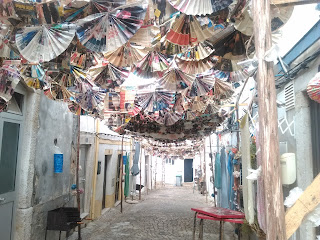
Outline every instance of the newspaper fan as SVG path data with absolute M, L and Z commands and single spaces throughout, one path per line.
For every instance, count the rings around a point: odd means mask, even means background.
M 87 114 L 85 110 L 83 110 L 79 104 L 75 102 L 75 99 L 71 99 L 70 101 L 67 101 L 69 111 L 74 114 L 78 116 L 82 115 L 86 115 Z
M 183 73 L 182 71 L 178 69 L 173 67 L 166 72 L 164 73 L 163 77 L 162 77 L 157 81 L 160 86 L 167 90 L 173 91 L 177 92 L 187 88 L 191 86 L 193 82 L 194 78 L 193 76 Z
M 115 50 L 123 45 L 136 33 L 143 23 L 147 8 L 145 1 L 139 1 L 139 2 L 114 9 L 109 12 L 108 9 L 102 7 L 99 12 L 77 21 L 77 35 L 82 45 L 83 45 L 91 51 L 105 53 Z
M 207 17 L 198 17 L 182 14 L 177 16 L 175 21 L 166 36 L 166 40 L 174 44 L 182 46 L 195 46 L 199 43 L 203 42 L 211 37 L 216 33 L 222 30 L 220 28 L 216 28 L 214 23 Z
M 127 70 L 118 68 L 109 63 L 105 66 L 91 69 L 89 69 L 89 75 L 91 75 L 93 82 L 102 88 L 107 89 L 111 89 L 115 90 L 116 87 L 120 87 L 120 86 L 128 77 L 129 73 Z
M 136 64 L 132 71 L 136 76 L 143 78 L 148 78 L 157 77 L 161 76 L 163 72 L 169 68 L 169 63 L 166 58 L 165 56 L 160 53 L 153 51 L 148 53 L 141 61 Z
M 47 77 L 45 71 L 40 64 L 36 64 L 38 65 L 28 65 L 22 66 L 22 68 L 20 70 L 21 76 L 28 86 L 37 89 L 43 89 L 47 84 Z
M 215 56 L 211 56 L 202 60 L 196 61 L 191 61 L 183 60 L 179 58 L 175 58 L 175 61 L 179 69 L 188 74 L 197 74 L 205 72 L 214 67 L 217 63 L 219 59 L 219 58 Z
M 20 76 L 18 71 L 16 67 L 15 66 L 3 65 L 0 69 L 0 98 L 2 102 L 7 102 L 5 103 L 9 102 L 12 97 L 13 94 L 16 87 L 20 80 Z M 3 103 L 1 109 L 2 107 L 2 111 L 6 106 L 7 105 Z
M 309 83 L 307 88 L 307 92 L 310 98 L 315 101 L 319 103 L 320 103 L 320 73 L 317 73 L 314 78 L 311 79 Z
M 193 47 L 189 47 L 186 49 L 182 49 L 182 53 L 178 54 L 177 53 L 177 57 L 183 60 L 188 61 L 197 61 L 202 60 L 210 56 L 215 51 L 212 44 L 208 41 L 206 41 L 199 43 Z
M 182 116 L 179 114 L 175 112 L 169 111 L 171 112 L 166 112 L 156 118 L 155 119 L 156 122 L 162 125 L 169 126 L 171 126 L 180 120 Z
M 46 61 L 50 61 L 58 56 L 66 50 L 73 39 L 75 34 L 75 30 L 74 25 L 70 24 L 59 24 L 57 25 L 47 25 L 32 27 L 26 27 L 17 31 L 16 36 L 16 41 L 17 47 L 21 55 L 30 62 L 34 62 L 36 63 Z
M 175 93 L 170 91 L 165 91 L 155 89 L 157 90 L 151 91 L 153 92 L 139 93 L 137 95 L 137 101 L 138 105 L 142 108 L 144 112 L 148 113 L 152 113 L 160 111 L 167 111 L 173 107 L 175 98 Z
M 138 47 L 131 45 L 128 41 L 128 43 L 122 46 L 116 50 L 112 52 L 105 54 L 105 58 L 116 67 L 130 67 L 134 64 L 142 60 L 148 53 L 149 52 L 142 47 Z
M 91 113 L 100 113 L 104 108 L 104 100 L 106 95 L 105 90 L 102 89 L 97 87 L 93 87 L 88 83 L 82 83 L 81 89 L 82 91 L 78 93 L 75 94 L 75 98 L 77 103 L 85 110 Z
M 189 15 L 202 15 L 211 14 L 219 11 L 228 7 L 233 1 L 231 0 L 196 0 L 198 1 L 192 0 L 168 0 L 171 5 L 181 12 L 182 12 Z
M 191 97 L 200 96 L 206 95 L 212 88 L 215 82 L 215 78 L 211 76 L 199 75 L 197 75 L 193 83 L 189 92 L 189 96 Z
M 50 99 L 62 101 L 69 101 L 73 96 L 74 98 L 74 93 L 78 88 L 78 84 L 73 75 L 68 73 L 60 72 L 59 73 L 53 80 L 49 81 L 48 82 L 48 86 L 44 88 L 44 94 Z

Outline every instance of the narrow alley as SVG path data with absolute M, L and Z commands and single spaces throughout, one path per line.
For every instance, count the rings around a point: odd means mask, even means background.
M 142 201 L 136 204 L 131 204 L 125 203 L 123 214 L 120 214 L 120 204 L 118 207 L 109 209 L 98 219 L 88 224 L 88 227 L 82 229 L 82 239 L 89 240 L 118 240 L 123 239 L 146 240 L 185 240 L 192 239 L 193 220 L 194 214 L 191 210 L 192 207 L 202 207 L 209 206 L 204 195 L 199 194 L 197 190 L 193 193 L 192 187 L 187 186 L 183 187 L 168 187 L 164 189 L 149 191 L 148 195 L 142 194 Z M 219 222 L 215 221 L 205 221 L 204 226 L 204 239 L 218 239 L 219 231 Z M 231 224 L 226 223 L 224 229 L 224 240 L 237 239 L 233 237 L 234 228 Z M 76 240 L 78 235 L 76 231 L 68 240 Z M 198 235 L 198 221 L 196 234 Z

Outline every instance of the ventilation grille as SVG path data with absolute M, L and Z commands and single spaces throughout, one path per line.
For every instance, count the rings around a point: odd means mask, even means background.
M 290 83 L 286 85 L 284 89 L 285 93 L 285 103 L 286 111 L 287 111 L 294 108 L 295 104 L 294 87 L 293 83 Z

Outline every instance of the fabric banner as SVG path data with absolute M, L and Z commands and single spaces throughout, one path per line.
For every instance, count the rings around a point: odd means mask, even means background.
M 140 144 L 141 143 L 137 142 L 135 144 L 135 153 L 133 163 L 133 165 L 131 169 L 131 173 L 133 176 L 137 176 L 140 172 L 139 168 L 139 164 L 140 148 Z

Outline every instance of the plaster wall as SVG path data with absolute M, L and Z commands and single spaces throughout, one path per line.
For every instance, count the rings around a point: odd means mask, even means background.
M 16 230 L 15 239 L 23 240 L 36 239 L 44 239 L 47 215 L 47 211 L 64 206 L 74 206 L 73 198 L 70 193 L 70 186 L 74 181 L 75 148 L 77 131 L 77 121 L 73 114 L 68 111 L 66 104 L 47 99 L 42 93 L 29 91 L 25 99 L 26 109 L 23 138 L 22 150 L 24 153 L 21 160 L 21 164 L 20 179 L 18 184 L 19 192 L 19 196 L 16 223 Z M 54 144 L 54 139 L 57 139 L 57 146 L 63 154 L 63 172 L 54 174 L 54 167 L 53 154 L 57 151 Z M 48 234 L 48 240 L 57 238 L 57 232 L 52 232 Z
M 296 155 L 296 170 L 297 178 L 295 183 L 288 186 L 284 185 L 283 187 L 284 197 L 288 196 L 290 190 L 295 187 L 299 187 L 304 190 L 310 185 L 313 179 L 312 147 L 311 139 L 311 135 L 310 104 L 310 100 L 306 93 L 307 84 L 315 75 L 318 71 L 318 67 L 320 64 L 320 57 L 310 64 L 308 69 L 301 71 L 297 77 L 293 80 L 295 96 L 295 105 L 294 109 L 285 112 L 285 116 L 289 122 L 294 121 L 294 137 L 288 132 L 282 134 L 279 131 L 279 142 L 286 141 L 287 143 L 288 152 L 294 152 Z M 315 229 L 308 223 L 302 223 L 299 229 L 297 230 L 295 239 L 299 240 L 310 239 L 315 239 Z M 296 61 L 299 62 L 312 52 L 308 51 Z M 278 95 L 278 100 L 281 96 L 281 91 Z M 319 42 L 315 44 L 319 47 L 319 46 Z

